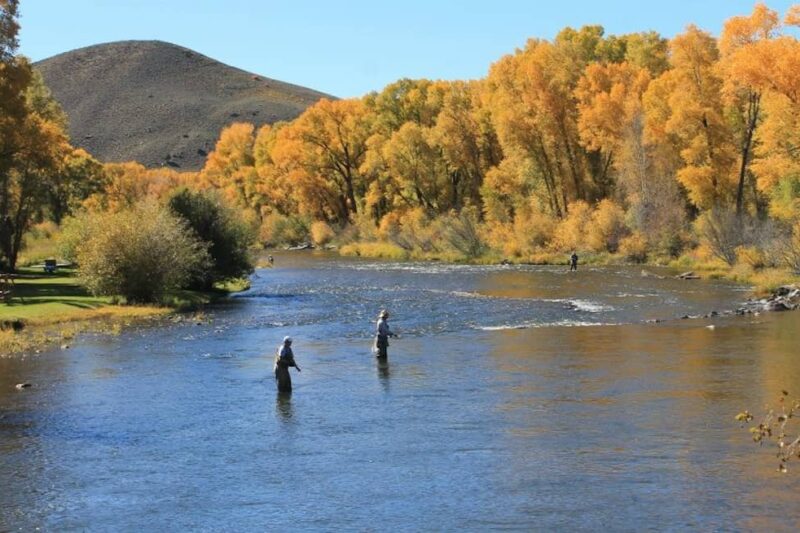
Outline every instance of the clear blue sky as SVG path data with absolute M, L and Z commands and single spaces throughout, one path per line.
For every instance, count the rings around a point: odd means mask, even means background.
M 445 79 L 466 79 L 484 77 L 491 62 L 521 46 L 530 37 L 552 38 L 562 27 L 601 23 L 608 33 L 625 33 L 652 29 L 671 37 L 691 22 L 716 34 L 727 17 L 751 12 L 754 2 L 745 0 L 677 0 L 656 2 L 628 0 L 341 0 L 337 1 L 271 0 L 21 0 L 21 52 L 36 60 L 95 43 L 132 39 L 157 39 L 182 45 L 229 64 L 265 76 L 314 88 L 340 97 L 359 96 L 402 77 Z M 768 6 L 783 13 L 792 1 L 769 1 Z

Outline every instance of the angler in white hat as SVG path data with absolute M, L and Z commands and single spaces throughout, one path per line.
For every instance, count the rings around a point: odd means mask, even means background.
M 292 387 L 291 378 L 289 372 L 289 367 L 295 367 L 299 373 L 301 370 L 295 361 L 292 349 L 292 338 L 288 336 L 284 337 L 282 345 L 278 348 L 274 364 L 274 370 L 277 387 L 279 392 L 292 392 Z
M 379 315 L 376 327 L 376 335 L 374 347 L 374 352 L 378 358 L 386 359 L 388 356 L 387 350 L 389 345 L 388 341 L 389 337 L 397 337 L 390 329 L 387 321 L 389 316 L 388 311 L 382 310 Z

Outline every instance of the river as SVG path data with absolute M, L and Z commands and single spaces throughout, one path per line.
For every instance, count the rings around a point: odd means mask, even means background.
M 298 253 L 276 255 L 276 268 L 256 271 L 251 288 L 195 319 L 129 327 L 117 336 L 85 335 L 68 348 L 30 357 L 0 358 L 0 530 L 277 530 L 281 529 L 362 530 L 647 530 L 797 530 L 800 525 L 800 461 L 779 475 L 773 450 L 753 444 L 733 416 L 744 409 L 759 412 L 785 389 L 800 395 L 800 313 L 687 320 L 678 317 L 734 308 L 748 296 L 742 288 L 718 281 L 684 281 L 642 274 L 642 267 L 582 267 L 576 275 L 557 267 L 389 263 Z M 292 335 L 300 373 L 292 371 L 293 395 L 279 396 L 270 376 L 274 351 L 284 335 Z M 390 344 L 388 365 L 379 365 L 371 353 L 371 335 L 378 310 L 391 311 L 390 324 L 401 337 Z M 31 389 L 14 390 L 18 382 L 32 382 Z

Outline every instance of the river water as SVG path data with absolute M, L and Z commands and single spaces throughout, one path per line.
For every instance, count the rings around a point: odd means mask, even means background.
M 787 389 L 800 395 L 800 313 L 690 320 L 677 317 L 733 308 L 747 297 L 743 289 L 720 282 L 679 280 L 643 275 L 641 267 L 582 268 L 576 275 L 557 267 L 487 266 L 372 262 L 300 253 L 276 256 L 276 268 L 257 271 L 250 290 L 211 310 L 205 318 L 128 328 L 117 336 L 83 336 L 69 348 L 30 357 L 0 358 L 0 530 L 276 530 L 281 529 L 364 530 L 497 529 L 644 530 L 796 530 L 800 525 L 800 462 L 781 475 L 771 449 L 756 447 L 732 417 L 743 409 L 758 411 Z M 270 375 L 274 350 L 284 335 L 292 335 L 301 373 L 293 372 L 294 394 L 279 396 Z M 379 365 L 371 354 L 371 334 L 379 308 L 391 310 L 390 324 L 401 337 L 392 341 L 388 365 Z M 17 382 L 32 382 L 32 388 L 16 392 Z

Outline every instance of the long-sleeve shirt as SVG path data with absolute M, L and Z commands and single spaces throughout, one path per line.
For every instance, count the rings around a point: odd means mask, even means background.
M 377 323 L 377 329 L 376 334 L 377 332 L 378 337 L 388 338 L 389 336 L 393 336 L 393 334 L 389 328 L 388 321 L 387 323 L 386 319 L 380 318 Z
M 292 349 L 290 346 L 283 345 L 279 348 L 276 360 L 276 365 L 280 365 L 286 367 L 296 367 Z

